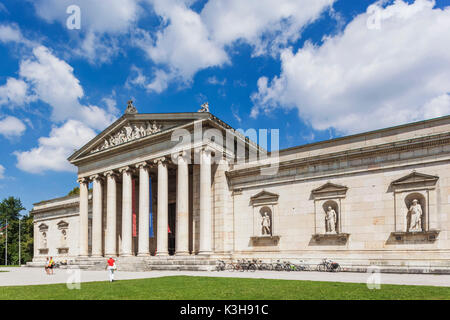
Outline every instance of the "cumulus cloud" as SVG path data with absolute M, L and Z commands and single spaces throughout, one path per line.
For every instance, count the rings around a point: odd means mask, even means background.
M 288 42 L 297 40 L 301 35 L 301 30 L 308 24 L 316 20 L 325 9 L 330 7 L 336 0 L 299 0 L 295 1 L 289 0 L 249 0 L 245 1 L 237 0 L 210 0 L 205 6 L 201 13 L 202 19 L 210 32 L 211 36 L 219 43 L 225 45 L 229 45 L 238 40 L 248 43 L 254 47 L 255 54 L 259 55 L 268 52 L 266 50 L 273 51 L 285 46 Z
M 53 55 L 47 47 L 40 46 L 33 49 L 33 57 L 29 59 L 22 61 L 20 65 L 19 75 L 29 83 L 35 96 L 52 107 L 52 120 L 58 122 L 64 121 L 68 119 L 76 119 L 82 121 L 91 127 L 97 129 L 102 129 L 106 127 L 115 120 L 115 116 L 96 106 L 85 106 L 80 103 L 80 99 L 84 97 L 84 92 L 78 80 L 73 73 L 73 69 L 69 64 Z
M 188 4 L 183 1 L 171 0 L 155 0 L 150 2 L 153 6 L 155 13 L 163 19 L 164 28 L 158 32 L 153 36 L 144 30 L 140 30 L 135 41 L 136 45 L 143 49 L 151 60 L 157 64 L 164 66 L 155 72 L 153 81 L 147 85 L 147 89 L 159 92 L 167 88 L 168 82 L 174 79 L 178 79 L 184 82 L 189 82 L 198 70 L 214 66 L 220 66 L 229 62 L 228 56 L 222 47 L 217 44 L 210 38 L 208 30 L 202 21 L 200 15 L 193 10 L 189 8 Z
M 4 105 L 12 109 L 17 106 L 22 106 L 32 101 L 36 100 L 35 96 L 29 94 L 28 90 L 28 86 L 26 82 L 22 80 L 13 78 L 7 78 L 6 83 L 0 87 L 0 106 Z
M 17 158 L 17 167 L 24 171 L 32 173 L 42 173 L 48 170 L 57 171 L 68 171 L 75 172 L 76 168 L 67 161 L 68 156 L 96 136 L 96 133 L 90 128 L 81 122 L 74 120 L 69 120 L 59 127 L 53 127 L 48 137 L 43 137 L 39 138 L 39 146 L 28 151 L 17 151 L 14 153 Z
M 0 134 L 9 139 L 17 137 L 19 137 L 25 132 L 26 128 L 25 124 L 20 120 L 17 118 L 13 116 L 8 116 L 0 120 Z
M 34 2 L 35 9 L 39 17 L 50 23 L 57 22 L 61 23 L 63 27 L 66 27 L 67 19 L 70 15 L 66 13 L 67 8 L 72 5 L 76 5 L 80 7 L 81 17 L 81 28 L 80 47 L 74 50 L 75 53 L 85 57 L 92 63 L 109 61 L 109 59 L 117 53 L 118 49 L 117 42 L 114 37 L 128 32 L 130 27 L 135 23 L 141 11 L 139 4 L 143 0 L 102 0 L 98 1 L 86 0 L 38 0 Z
M 1 164 L 0 166 L 0 179 L 4 179 L 4 173 L 5 169 Z
M 148 57 L 161 67 L 153 71 L 153 80 L 141 79 L 145 81 L 145 86 L 148 90 L 160 92 L 166 89 L 171 82 L 177 81 L 188 85 L 197 72 L 211 67 L 221 67 L 232 62 L 226 50 L 237 41 L 243 41 L 253 46 L 255 54 L 260 54 L 278 52 L 279 48 L 284 46 L 290 41 L 294 41 L 298 39 L 304 26 L 318 18 L 323 10 L 331 5 L 335 0 L 251 0 L 247 1 L 227 0 L 211 0 L 207 2 L 199 14 L 190 7 L 196 1 L 168 0 L 146 0 L 151 3 L 154 11 L 162 20 L 161 29 L 154 35 L 145 30 L 140 30 L 134 34 L 134 44 L 145 51 Z
M 255 118 L 261 113 L 270 113 L 276 108 L 297 108 L 301 118 L 310 123 L 313 128 L 319 130 L 334 128 L 343 133 L 353 133 L 449 114 L 450 70 L 450 54 L 448 48 L 448 30 L 450 30 L 450 7 L 443 9 L 435 9 L 433 0 L 418 0 L 410 4 L 399 0 L 390 5 L 383 7 L 379 4 L 369 7 L 367 12 L 356 17 L 346 27 L 343 32 L 335 36 L 326 38 L 320 47 L 307 43 L 295 53 L 290 49 L 285 49 L 281 55 L 281 74 L 270 80 L 266 77 L 261 77 L 258 81 L 258 92 L 253 94 L 254 107 L 250 116 Z
M 13 24 L 4 24 L 0 25 L 0 42 L 7 43 L 11 42 L 23 44 L 28 46 L 32 46 L 36 44 L 32 41 L 31 41 L 24 37 L 20 29 L 17 25 Z

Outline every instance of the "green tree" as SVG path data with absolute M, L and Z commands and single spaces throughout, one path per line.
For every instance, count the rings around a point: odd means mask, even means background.
M 68 196 L 77 195 L 81 194 L 80 193 L 80 191 L 79 187 L 74 187 L 68 194 Z
M 0 225 L 4 227 L 7 219 L 8 225 L 7 229 L 2 230 L 2 234 L 0 236 L 0 264 L 5 264 L 5 249 L 6 231 L 8 234 L 8 264 L 19 264 L 19 220 L 20 218 L 21 252 L 21 263 L 31 260 L 33 255 L 33 219 L 29 215 L 25 216 L 20 215 L 21 211 L 25 210 L 20 199 L 13 197 L 9 197 L 0 202 Z

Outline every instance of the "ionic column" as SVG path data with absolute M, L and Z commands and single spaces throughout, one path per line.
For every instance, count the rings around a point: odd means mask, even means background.
M 105 256 L 117 256 L 116 237 L 117 237 L 116 232 L 117 201 L 116 198 L 116 180 L 117 176 L 113 171 L 109 171 L 105 173 L 107 181 L 107 204 L 106 231 Z
M 132 256 L 132 175 L 131 168 L 127 166 L 128 167 L 121 168 L 120 171 L 122 174 L 122 190 L 123 188 L 122 197 L 122 246 L 120 256 Z
M 93 182 L 93 194 L 92 217 L 92 257 L 102 257 L 102 179 L 99 175 L 95 175 L 90 178 Z
M 157 206 L 157 256 L 164 256 L 168 255 L 168 174 L 167 165 L 165 162 L 165 158 L 161 158 L 154 161 L 158 164 L 158 183 Z
M 212 253 L 212 221 L 211 190 L 211 150 L 205 148 L 200 151 L 200 241 L 199 254 L 208 255 Z
M 189 255 L 189 250 L 188 244 L 189 242 L 189 176 L 188 163 L 186 158 L 186 152 L 183 151 L 178 157 L 177 183 L 176 218 L 176 237 L 175 241 L 176 251 L 176 255 Z
M 150 189 L 149 182 L 149 171 L 148 164 L 145 162 L 136 165 L 137 168 L 139 168 L 139 227 L 138 250 L 138 256 L 149 256 L 149 220 L 150 200 L 149 193 Z
M 88 257 L 88 203 L 89 199 L 88 198 L 89 194 L 88 193 L 88 188 L 89 182 L 86 178 L 82 178 L 78 180 L 80 187 L 79 213 L 80 222 L 79 227 L 79 257 Z

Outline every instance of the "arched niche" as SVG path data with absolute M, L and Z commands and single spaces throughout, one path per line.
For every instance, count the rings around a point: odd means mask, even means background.
M 345 233 L 345 216 L 343 207 L 343 203 L 345 200 L 348 187 L 330 182 L 328 182 L 311 191 L 311 197 L 314 201 L 314 212 L 315 218 L 314 233 L 312 237 L 311 245 L 346 245 L 350 234 Z M 334 224 L 330 224 L 331 219 L 335 220 Z M 330 226 L 334 226 L 334 229 Z

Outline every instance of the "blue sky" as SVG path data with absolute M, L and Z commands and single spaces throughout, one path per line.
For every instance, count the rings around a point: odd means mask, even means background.
M 0 197 L 17 196 L 29 211 L 35 202 L 64 195 L 76 185 L 76 171 L 65 160 L 73 150 L 80 147 L 122 114 L 130 97 L 140 113 L 179 112 L 196 112 L 202 103 L 209 101 L 211 112 L 235 128 L 280 128 L 280 147 L 284 148 L 419 120 L 450 114 L 450 0 L 371 1 L 325 0 L 198 0 L 35 0 L 8 0 L 0 2 Z M 66 9 L 71 5 L 78 5 L 81 15 L 80 29 L 68 29 Z

